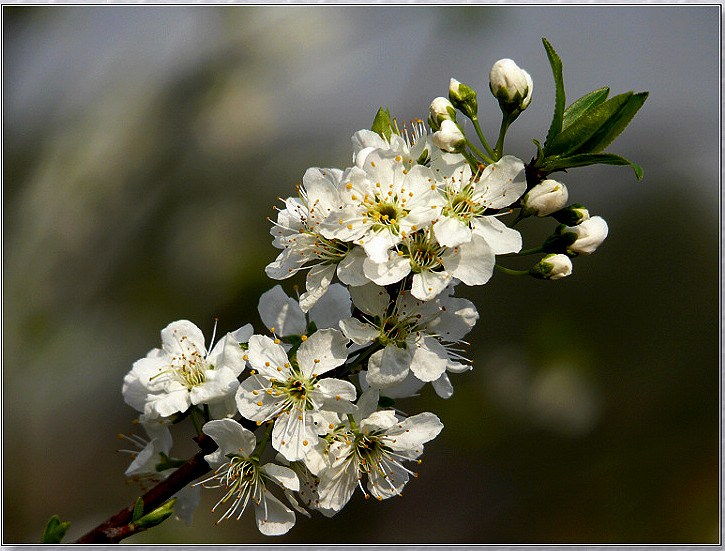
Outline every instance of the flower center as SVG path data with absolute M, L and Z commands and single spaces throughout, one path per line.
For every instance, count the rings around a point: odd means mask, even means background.
M 410 259 L 411 269 L 413 273 L 419 273 L 423 271 L 437 269 L 442 265 L 441 258 L 444 248 L 435 242 L 430 237 L 429 232 L 414 234 L 408 241 L 408 251 Z
M 485 209 L 477 202 L 472 199 L 473 189 L 471 185 L 467 185 L 459 191 L 455 191 L 447 186 L 446 193 L 447 204 L 444 207 L 442 213 L 448 216 L 457 218 L 464 221 L 467 221 L 474 217 L 482 214 Z
M 366 214 L 368 217 L 373 219 L 376 224 L 388 226 L 397 224 L 398 218 L 404 215 L 403 211 L 399 211 L 397 207 L 392 203 L 380 202 L 369 208 Z
M 210 366 L 202 352 L 185 337 L 181 337 L 181 344 L 187 349 L 179 355 L 174 357 L 171 362 L 171 370 L 175 378 L 184 386 L 189 389 L 204 383 L 206 379 L 205 372 Z

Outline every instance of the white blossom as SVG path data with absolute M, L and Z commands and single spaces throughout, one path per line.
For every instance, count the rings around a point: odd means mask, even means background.
M 306 277 L 306 291 L 300 298 L 300 307 L 306 312 L 323 296 L 335 275 L 346 285 L 357 285 L 365 283 L 361 268 L 365 254 L 347 242 L 320 234 L 320 226 L 332 211 L 336 212 L 341 206 L 339 191 L 340 182 L 345 178 L 345 173 L 337 169 L 310 168 L 305 172 L 302 185 L 298 186 L 299 198 L 288 198 L 285 202 L 286 208 L 279 211 L 277 220 L 270 233 L 275 237 L 273 245 L 284 250 L 265 269 L 268 276 L 278 280 L 289 278 L 304 269 L 309 270 Z
M 321 227 L 321 232 L 326 238 L 355 243 L 363 247 L 367 256 L 375 262 L 386 262 L 388 251 L 408 235 L 431 224 L 436 219 L 443 204 L 435 183 L 435 177 L 431 169 L 422 165 L 416 165 L 408 170 L 403 162 L 402 156 L 390 151 L 375 149 L 366 156 L 363 168 L 353 167 L 350 171 L 341 191 L 344 207 L 331 213 Z
M 240 519 L 251 499 L 254 505 L 257 526 L 262 534 L 271 536 L 285 534 L 294 526 L 296 519 L 294 512 L 275 497 L 267 489 L 267 483 L 270 481 L 286 489 L 295 491 L 299 489 L 299 481 L 296 474 L 289 468 L 271 463 L 260 466 L 259 458 L 252 455 L 256 446 L 256 438 L 252 433 L 230 418 L 207 422 L 201 430 L 218 444 L 218 450 L 204 457 L 211 468 L 216 469 L 212 476 L 198 483 L 207 488 L 222 487 L 226 492 L 211 511 L 215 511 L 218 506 L 231 500 L 231 504 L 216 524 L 235 515 Z
M 391 305 L 389 294 L 384 289 L 372 284 L 353 289 L 353 300 L 362 313 L 361 319 L 350 318 L 339 323 L 346 336 L 359 345 L 366 345 L 375 341 L 380 348 L 369 357 L 366 383 L 375 388 L 389 388 L 403 383 L 411 374 L 421 382 L 436 382 L 448 370 L 469 369 L 465 364 L 460 364 L 459 360 L 465 360 L 458 352 L 462 337 L 475 325 L 478 315 L 474 305 L 470 301 L 443 293 L 438 300 L 425 302 L 417 299 L 406 291 L 402 291 Z
M 438 243 L 447 247 L 454 247 L 471 241 L 473 235 L 477 234 L 481 236 L 494 254 L 502 254 L 520 251 L 522 241 L 519 232 L 508 227 L 495 217 L 486 213 L 490 210 L 504 208 L 515 202 L 526 191 L 526 179 L 523 161 L 511 156 L 505 156 L 497 162 L 489 165 L 479 174 L 473 174 L 468 164 L 461 165 L 450 178 L 445 179 L 442 187 L 445 203 L 440 216 L 433 226 L 433 231 Z
M 423 445 L 437 436 L 444 427 L 437 416 L 428 412 L 418 414 L 402 420 L 391 410 L 373 411 L 362 419 L 359 414 L 355 415 L 354 424 L 349 421 L 335 428 L 321 441 L 326 453 L 328 465 L 317 473 L 319 479 L 318 492 L 320 509 L 336 512 L 342 509 L 350 499 L 357 485 L 367 495 L 362 484 L 363 475 L 367 476 L 367 490 L 376 499 L 381 500 L 401 494 L 411 475 L 417 478 L 417 474 L 407 468 L 403 462 L 417 460 L 423 454 Z
M 240 343 L 247 341 L 253 331 L 250 324 L 224 336 L 207 352 L 202 331 L 187 319 L 170 323 L 161 333 L 163 348 L 151 350 L 146 357 L 136 361 L 124 380 L 122 392 L 126 403 L 150 417 L 167 417 L 176 413 L 184 413 L 190 406 L 205 404 L 212 406 L 216 417 L 230 416 L 234 413 L 233 398 L 239 384 L 237 378 L 244 369 L 245 363 Z
M 255 421 L 262 422 L 275 419 L 271 445 L 289 461 L 301 460 L 316 443 L 317 433 L 314 422 L 320 411 L 325 410 L 342 412 L 351 410 L 351 403 L 356 397 L 355 387 L 349 382 L 322 375 L 344 363 L 347 358 L 347 338 L 335 329 L 323 329 L 304 339 L 292 361 L 282 345 L 265 336 L 254 335 L 250 338 L 247 356 L 250 366 L 258 371 L 242 382 L 236 395 L 237 406 L 243 417 Z

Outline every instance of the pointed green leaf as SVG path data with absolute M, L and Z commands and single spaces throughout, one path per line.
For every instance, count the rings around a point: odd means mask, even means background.
M 609 87 L 605 87 L 589 93 L 583 96 L 574 102 L 564 111 L 563 118 L 563 123 L 562 130 L 564 130 L 574 122 L 582 115 L 589 110 L 597 106 L 605 101 L 609 93 Z
M 43 532 L 41 543 L 48 544 L 56 544 L 61 542 L 67 531 L 71 523 L 72 522 L 61 522 L 57 515 L 53 515 L 49 520 Z
M 547 144 L 554 139 L 562 130 L 564 108 L 566 103 L 565 96 L 562 66 L 561 60 L 549 42 L 544 37 L 542 39 L 552 70 L 555 83 L 555 107 L 552 121 L 545 140 L 545 152 Z
M 143 501 L 141 497 L 139 497 L 136 502 L 132 514 L 132 522 L 137 520 L 143 516 L 144 505 Z
M 150 513 L 130 523 L 129 526 L 136 531 L 142 531 L 162 523 L 166 519 L 173 514 L 173 508 L 178 499 L 179 498 L 173 498 Z
M 617 113 L 613 116 L 585 143 L 580 146 L 574 153 L 598 153 L 602 151 L 614 141 L 624 130 L 644 103 L 648 96 L 649 92 L 643 92 L 641 93 L 631 94 L 627 101 Z
M 611 121 L 615 121 L 619 113 L 625 106 L 634 93 L 628 92 L 613 97 L 583 114 L 564 131 L 557 135 L 551 142 L 546 145 L 544 150 L 547 157 L 555 156 L 566 157 L 576 152 L 581 153 L 589 153 L 590 151 L 582 150 L 583 145 L 602 129 L 606 128 Z
M 382 107 L 380 107 L 374 119 L 371 129 L 382 137 L 389 139 L 392 133 L 392 122 L 389 110 Z
M 543 171 L 548 173 L 569 168 L 587 166 L 597 164 L 620 165 L 618 166 L 628 165 L 632 167 L 638 180 L 641 180 L 643 176 L 643 171 L 640 166 L 618 155 L 607 153 L 602 153 L 598 154 L 579 154 L 564 158 L 548 159 L 544 162 L 540 168 Z

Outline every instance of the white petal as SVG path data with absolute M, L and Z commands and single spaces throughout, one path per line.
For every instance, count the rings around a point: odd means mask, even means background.
M 258 306 L 258 310 L 261 318 L 266 327 L 270 328 L 274 328 L 276 333 L 281 336 L 304 334 L 306 329 L 306 322 L 305 317 L 297 301 L 292 298 L 288 297 L 280 285 L 276 285 L 271 289 L 261 295 Z
M 232 372 L 236 378 L 244 369 L 246 362 L 243 358 L 244 352 L 239 343 L 229 332 L 216 344 L 208 356 L 208 362 L 215 370 L 226 369 Z
M 355 286 L 363 285 L 369 281 L 363 271 L 363 262 L 367 259 L 367 255 L 362 247 L 357 246 L 350 250 L 337 265 L 337 275 L 340 281 L 346 285 Z
M 300 487 L 298 476 L 292 469 L 271 463 L 267 463 L 259 469 L 266 474 L 275 482 L 282 487 L 294 491 L 298 491 Z
M 322 374 L 343 364 L 347 358 L 347 344 L 349 340 L 340 331 L 333 329 L 324 329 L 316 332 L 301 344 L 297 352 L 297 359 L 301 372 L 308 377 Z
M 283 406 L 283 398 L 274 395 L 276 393 L 268 393 L 267 390 L 271 388 L 271 384 L 269 380 L 259 375 L 252 375 L 244 380 L 240 385 L 235 395 L 235 401 L 238 409 L 242 416 L 253 421 L 265 421 L 272 418 L 277 415 Z
M 454 391 L 453 387 L 447 374 L 443 373 L 440 378 L 432 382 L 432 385 L 437 395 L 444 399 L 448 399 L 453 395 Z
M 451 277 L 447 272 L 443 271 L 439 272 L 435 272 L 428 270 L 421 271 L 413 276 L 411 291 L 412 295 L 420 300 L 427 301 L 431 300 L 438 296 L 450 283 Z
M 517 230 L 508 227 L 500 220 L 493 216 L 482 216 L 472 220 L 473 232 L 483 237 L 489 245 L 495 254 L 506 254 L 520 251 L 522 244 L 522 239 L 521 235 Z
M 307 312 L 326 294 L 336 270 L 335 264 L 318 264 L 309 270 L 306 277 L 306 292 L 300 296 L 299 305 L 303 312 Z
M 320 480 L 318 491 L 320 497 L 319 506 L 322 509 L 329 509 L 335 511 L 341 510 L 347 503 L 350 499 L 356 487 L 358 479 L 358 474 L 357 463 L 351 460 L 347 460 L 334 467 L 326 469 L 319 474 Z
M 164 417 L 168 417 L 178 412 L 185 412 L 191 404 L 189 392 L 186 388 L 179 388 L 162 394 L 156 394 L 150 395 L 145 407 L 144 413 Z
M 395 344 L 389 344 L 381 351 L 375 352 L 370 358 L 368 364 L 368 372 L 366 380 L 370 385 L 381 389 L 403 381 L 407 375 L 409 370 L 412 355 L 410 350 L 397 347 Z
M 249 323 L 229 334 L 239 343 L 247 343 L 254 331 L 252 324 Z
M 433 439 L 439 434 L 443 427 L 443 425 L 435 414 L 428 412 L 424 412 L 407 418 L 398 425 L 394 431 L 387 431 L 390 439 L 386 439 L 389 446 L 396 450 L 410 450 L 414 451 L 425 443 Z
M 457 218 L 444 215 L 433 224 L 433 232 L 435 237 L 439 244 L 448 247 L 452 247 L 471 240 L 471 230 L 468 224 Z
M 255 504 L 255 515 L 259 531 L 263 534 L 268 536 L 281 535 L 285 534 L 294 526 L 296 519 L 294 512 L 287 507 L 277 499 L 270 492 L 263 492 L 261 504 Z
M 487 208 L 500 208 L 510 205 L 520 197 L 526 190 L 526 177 L 523 162 L 514 156 L 504 156 L 497 162 L 489 165 L 485 168 L 475 188 L 474 198 L 480 198 Z
M 361 243 L 368 257 L 374 262 L 383 263 L 388 261 L 388 251 L 395 245 L 401 241 L 401 237 L 395 234 L 391 231 L 387 229 L 380 229 L 382 230 L 372 231 L 364 235 Z
M 371 342 L 380 335 L 380 330 L 367 323 L 364 323 L 354 318 L 349 318 L 344 320 L 340 321 L 340 328 L 346 336 L 356 344 L 360 345 L 364 345 Z
M 306 454 L 317 442 L 317 435 L 311 415 L 307 412 L 297 409 L 293 409 L 279 415 L 275 421 L 272 433 L 272 445 L 278 451 L 290 462 L 303 459 Z
M 237 422 L 231 419 L 221 419 L 207 422 L 202 428 L 202 431 L 213 439 L 220 448 L 213 454 L 219 462 L 212 461 L 210 464 L 213 469 L 223 462 L 227 460 L 226 455 L 232 453 L 247 457 L 252 454 L 256 446 L 256 439 L 253 433 L 243 427 Z M 210 459 L 209 454 L 206 458 L 209 463 Z
M 356 390 L 353 384 L 348 381 L 330 378 L 323 378 L 317 384 L 313 396 L 316 400 L 322 401 L 321 408 L 341 413 L 345 413 L 352 412 L 353 408 L 351 402 L 355 400 L 357 396 Z
M 390 303 L 390 297 L 385 289 L 373 283 L 369 283 L 365 285 L 350 288 L 349 290 L 353 302 L 356 307 L 364 313 L 373 316 L 382 316 Z
M 415 344 L 412 360 L 410 364 L 410 370 L 414 373 L 416 377 L 422 381 L 429 382 L 436 380 L 445 372 L 448 361 L 448 354 L 445 348 L 434 337 L 424 337 Z
M 495 262 L 495 255 L 484 239 L 478 235 L 474 234 L 471 242 L 463 244 L 444 253 L 442 260 L 445 268 L 449 273 L 469 286 L 485 284 L 491 277 Z
M 363 263 L 363 269 L 365 277 L 378 285 L 383 286 L 398 282 L 411 272 L 410 259 L 408 257 L 398 255 L 396 251 L 390 251 L 386 256 L 385 262 L 376 262 L 367 257 Z
M 328 288 L 326 293 L 321 297 L 309 311 L 310 320 L 314 322 L 318 329 L 334 328 L 338 328 L 340 320 L 350 317 L 352 310 L 352 304 L 349 292 L 345 287 L 339 284 L 333 284 Z
M 174 355 L 187 352 L 189 345 L 197 348 L 201 351 L 205 351 L 205 341 L 202 331 L 194 324 L 187 320 L 180 320 L 171 323 L 161 331 L 161 335 L 164 349 Z
M 278 367 L 285 369 L 285 365 L 290 362 L 285 351 L 281 345 L 277 344 L 269 337 L 262 335 L 252 335 L 249 340 L 249 345 L 247 353 L 248 359 L 251 366 L 262 374 L 268 377 L 278 377 Z
M 218 370 L 207 370 L 205 373 L 205 381 L 198 385 L 192 387 L 189 392 L 191 404 L 210 404 L 219 402 L 234 395 L 239 385 L 236 374 L 230 369 L 223 368 Z

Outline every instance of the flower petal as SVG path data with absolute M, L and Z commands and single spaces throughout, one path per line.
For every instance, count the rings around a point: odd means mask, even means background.
M 276 333 L 281 336 L 296 335 L 304 334 L 306 327 L 306 323 L 305 316 L 296 300 L 288 296 L 279 284 L 261 295 L 258 305 L 258 311 L 263 322 L 267 328 L 274 328 Z
M 371 386 L 379 388 L 384 388 L 398 383 L 404 380 L 408 373 L 410 366 L 412 354 L 410 350 L 398 347 L 394 344 L 389 344 L 381 351 L 375 352 L 370 358 L 368 364 L 368 371 L 366 379 Z
M 322 374 L 343 364 L 347 358 L 347 344 L 349 340 L 340 331 L 333 329 L 324 329 L 316 332 L 301 344 L 297 352 L 297 358 L 300 369 L 304 376 L 309 377 Z
M 255 503 L 255 515 L 258 528 L 261 533 L 268 536 L 282 535 L 288 532 L 294 525 L 296 521 L 296 517 L 293 511 L 268 492 L 262 492 L 262 501 L 259 505 Z

